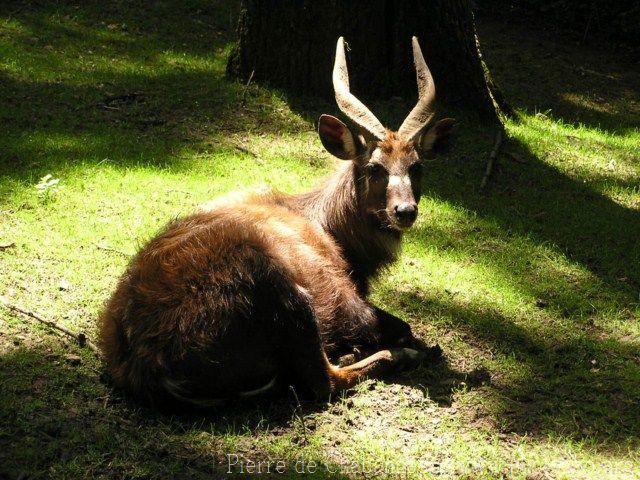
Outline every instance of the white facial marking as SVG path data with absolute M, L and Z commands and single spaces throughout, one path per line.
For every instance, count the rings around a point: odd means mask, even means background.
M 393 187 L 403 185 L 411 185 L 411 181 L 409 176 L 407 175 L 402 176 L 396 175 L 391 175 L 390 177 L 389 175 L 388 185 L 389 187 Z

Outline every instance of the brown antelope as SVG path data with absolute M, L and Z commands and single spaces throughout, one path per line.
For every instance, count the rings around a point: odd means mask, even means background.
M 271 192 L 222 203 L 171 223 L 135 256 L 100 318 L 100 344 L 114 382 L 142 400 L 157 404 L 213 406 L 222 400 L 254 395 L 275 387 L 291 385 L 301 394 L 327 400 L 333 392 L 352 387 L 362 376 L 378 376 L 401 367 L 413 366 L 425 357 L 427 349 L 414 337 L 408 324 L 367 302 L 369 280 L 395 259 L 403 232 L 413 224 L 417 217 L 423 167 L 419 153 L 427 152 L 451 131 L 453 120 L 447 118 L 430 127 L 434 114 L 435 87 L 415 36 L 412 45 L 420 97 L 417 103 L 397 132 L 386 130 L 369 109 L 350 93 L 343 38 L 338 39 L 333 74 L 336 101 L 343 113 L 361 129 L 357 137 L 337 118 L 323 114 L 319 120 L 319 136 L 326 150 L 347 163 L 320 188 L 297 196 Z M 356 363 L 338 367 L 337 359 L 352 352 L 362 352 Z

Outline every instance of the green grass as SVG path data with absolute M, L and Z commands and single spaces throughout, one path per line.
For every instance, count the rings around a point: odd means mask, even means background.
M 486 22 L 480 31 L 488 64 L 521 117 L 507 123 L 508 140 L 487 193 L 478 188 L 493 136 L 473 114 L 444 106 L 442 113 L 459 117 L 458 140 L 447 154 L 430 164 L 419 222 L 407 239 L 401 259 L 376 285 L 373 300 L 409 321 L 424 339 L 444 347 L 444 361 L 387 381 L 368 381 L 329 406 L 305 405 L 298 410 L 291 401 L 231 406 L 208 416 L 167 417 L 136 406 L 101 382 L 102 365 L 93 355 L 38 324 L 0 309 L 0 478 L 215 478 L 226 473 L 227 453 L 266 465 L 282 460 L 293 478 L 297 467 L 318 478 L 358 478 L 376 471 L 405 478 L 631 479 L 640 477 L 640 246 L 640 103 L 637 68 L 605 52 L 588 51 L 516 26 L 508 31 Z M 292 193 L 309 187 L 332 168 L 314 132 L 313 121 L 322 111 L 335 112 L 335 107 L 315 100 L 292 98 L 260 86 L 245 87 L 224 77 L 225 60 L 233 40 L 236 5 L 231 2 L 158 2 L 138 9 L 125 2 L 13 4 L 0 8 L 0 242 L 16 244 L 0 250 L 0 295 L 94 338 L 96 315 L 126 265 L 127 257 L 169 220 L 222 193 L 266 184 Z M 382 102 L 373 107 L 390 124 L 405 112 L 406 102 Z M 47 174 L 60 182 L 41 191 L 36 187 Z M 69 354 L 82 356 L 77 366 Z

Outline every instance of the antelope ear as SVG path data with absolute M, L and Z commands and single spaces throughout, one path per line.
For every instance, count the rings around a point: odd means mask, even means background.
M 354 137 L 351 132 L 345 124 L 337 118 L 330 115 L 322 114 L 318 123 L 318 132 L 322 143 L 326 150 L 333 155 L 343 160 L 353 160 L 358 156 L 360 141 Z
M 418 143 L 419 147 L 423 154 L 427 155 L 439 149 L 439 147 L 446 145 L 455 129 L 455 120 L 451 118 L 446 118 L 437 122 L 421 134 Z

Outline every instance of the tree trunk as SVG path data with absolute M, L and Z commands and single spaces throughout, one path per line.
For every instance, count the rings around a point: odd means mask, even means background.
M 411 49 L 411 35 L 419 38 L 425 58 L 432 72 L 439 97 L 477 111 L 486 118 L 498 119 L 477 45 L 474 19 L 468 0 L 373 0 L 366 2 L 351 2 L 347 0 L 285 0 L 279 1 L 243 0 L 238 28 L 239 42 L 229 60 L 227 68 L 229 74 L 246 80 L 253 75 L 253 80 L 266 83 L 292 93 L 325 96 L 332 95 L 331 74 L 336 41 L 339 36 L 344 36 L 350 48 L 350 82 L 355 95 L 367 99 L 397 96 L 413 100 L 417 93 Z

